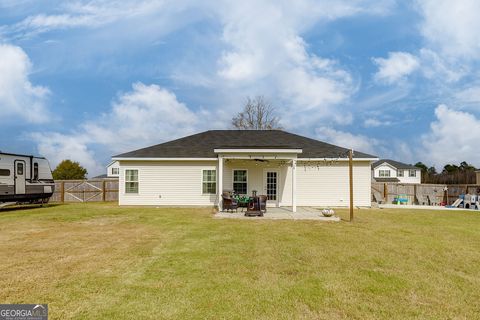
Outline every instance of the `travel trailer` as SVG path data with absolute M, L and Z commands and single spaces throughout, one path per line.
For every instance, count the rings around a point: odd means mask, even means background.
M 42 157 L 36 157 L 29 155 L 24 155 L 4 153 L 0 152 L 0 203 L 46 203 L 52 195 L 54 191 L 54 182 L 50 166 L 48 160 Z

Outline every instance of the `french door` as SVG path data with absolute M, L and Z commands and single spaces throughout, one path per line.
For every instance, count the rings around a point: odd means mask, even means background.
M 279 174 L 278 170 L 265 169 L 264 174 L 264 194 L 267 195 L 267 205 L 272 206 L 278 206 L 279 202 L 279 187 L 278 189 L 279 183 Z

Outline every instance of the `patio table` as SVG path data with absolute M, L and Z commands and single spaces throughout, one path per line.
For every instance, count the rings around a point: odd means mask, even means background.
M 235 199 L 239 205 L 243 213 L 243 208 L 247 208 L 248 207 L 248 203 L 251 201 L 251 197 L 247 196 L 236 196 Z

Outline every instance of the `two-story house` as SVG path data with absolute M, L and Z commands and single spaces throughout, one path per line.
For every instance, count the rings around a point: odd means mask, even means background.
M 377 182 L 396 182 L 400 183 L 421 184 L 421 169 L 412 165 L 407 164 L 392 160 L 388 159 L 382 159 L 372 164 L 372 179 Z

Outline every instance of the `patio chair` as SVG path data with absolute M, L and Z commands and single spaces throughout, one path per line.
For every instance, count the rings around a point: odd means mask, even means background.
M 267 201 L 267 196 L 265 195 L 260 195 L 258 196 L 260 205 L 260 211 L 263 211 L 261 212 L 266 213 L 267 209 L 266 205 Z
M 222 195 L 222 211 L 233 211 L 233 210 L 237 211 L 238 207 L 238 202 L 230 196 L 230 194 L 226 192 L 223 192 Z

